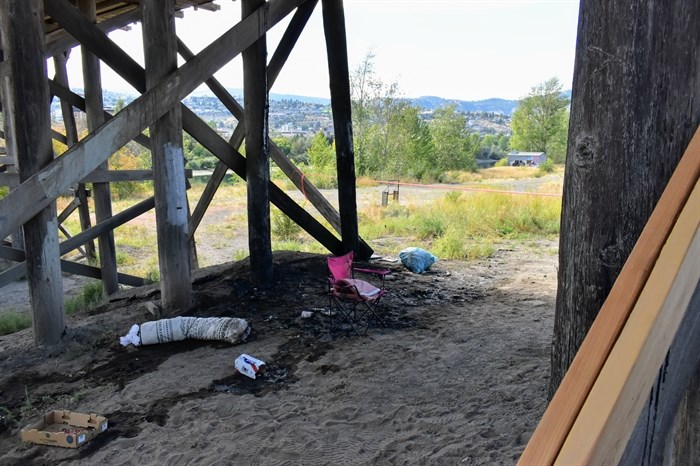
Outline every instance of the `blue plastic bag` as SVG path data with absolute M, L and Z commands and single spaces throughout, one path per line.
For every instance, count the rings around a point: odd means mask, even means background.
M 422 273 L 426 271 L 437 261 L 437 257 L 430 253 L 420 248 L 414 247 L 410 247 L 400 251 L 399 256 L 401 263 L 414 273 Z

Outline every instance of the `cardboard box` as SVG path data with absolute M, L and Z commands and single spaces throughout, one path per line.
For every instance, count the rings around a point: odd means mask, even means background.
M 94 414 L 88 414 L 76 413 L 64 410 L 54 410 L 45 414 L 42 420 L 21 430 L 21 437 L 22 441 L 68 448 L 77 448 L 95 437 L 107 429 L 108 423 L 105 417 Z

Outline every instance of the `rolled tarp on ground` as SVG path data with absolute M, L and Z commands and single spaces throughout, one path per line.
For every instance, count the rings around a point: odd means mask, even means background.
M 164 319 L 144 323 L 139 326 L 135 324 L 126 336 L 120 338 L 120 342 L 124 346 L 131 344 L 136 346 L 165 343 L 190 339 L 223 341 L 233 344 L 244 342 L 250 332 L 250 327 L 245 319 L 226 317 L 212 317 L 208 318 L 190 317 L 176 317 L 169 319 Z

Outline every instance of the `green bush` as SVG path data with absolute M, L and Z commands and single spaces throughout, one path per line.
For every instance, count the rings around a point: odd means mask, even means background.
M 286 215 L 276 208 L 271 209 L 272 232 L 273 238 L 285 241 L 292 241 L 298 238 L 301 229 L 302 228 Z
M 25 313 L 9 312 L 8 313 L 0 314 L 0 336 L 10 334 L 22 330 L 31 326 L 31 316 Z
M 84 311 L 93 307 L 100 302 L 103 296 L 102 282 L 97 281 L 86 284 L 77 296 L 67 299 L 64 304 L 65 312 L 68 315 Z
M 550 173 L 554 171 L 554 164 L 552 160 L 551 159 L 547 159 L 543 163 L 539 165 L 538 170 L 539 172 L 546 173 Z

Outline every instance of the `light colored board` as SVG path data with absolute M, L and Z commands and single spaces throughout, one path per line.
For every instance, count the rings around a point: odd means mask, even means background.
M 554 464 L 618 464 L 647 397 L 685 313 L 691 298 L 700 280 L 700 185 L 696 185 L 658 258 L 641 294 L 572 427 Z
M 691 141 L 608 296 L 557 391 L 552 399 L 517 464 L 537 466 L 553 464 L 573 424 L 644 286 L 651 270 L 682 208 L 700 176 L 700 130 L 697 130 Z

